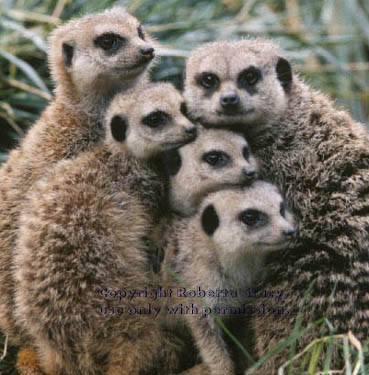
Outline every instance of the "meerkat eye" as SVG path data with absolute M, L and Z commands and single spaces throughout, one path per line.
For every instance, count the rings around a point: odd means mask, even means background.
M 244 211 L 240 214 L 239 218 L 242 222 L 248 226 L 253 228 L 263 226 L 267 223 L 267 217 L 263 212 L 253 209 L 249 209 Z
M 106 33 L 96 38 L 94 41 L 95 46 L 102 48 L 105 51 L 110 51 L 110 52 L 118 50 L 122 45 L 124 41 L 124 38 L 123 38 L 117 34 L 113 33 Z
M 239 75 L 239 80 L 238 78 L 239 85 L 243 87 L 246 86 L 253 86 L 260 80 L 261 76 L 261 71 L 258 69 L 254 67 L 249 67 L 249 68 L 245 70 Z
M 157 127 L 162 126 L 168 123 L 170 119 L 170 115 L 162 111 L 158 110 L 151 113 L 145 117 L 143 118 L 142 123 L 152 128 L 156 128 Z
M 242 150 L 242 153 L 245 160 L 248 160 L 250 156 L 249 148 L 246 146 L 244 146 Z
M 140 39 L 145 40 L 145 36 L 141 25 L 138 27 L 138 35 Z
M 281 202 L 280 207 L 280 215 L 283 217 L 285 217 L 285 206 L 283 202 Z
M 199 81 L 202 86 L 208 89 L 216 89 L 219 85 L 219 79 L 215 74 L 209 73 L 203 73 L 202 75 L 201 73 L 200 79 Z
M 205 153 L 202 158 L 203 161 L 214 167 L 222 167 L 226 166 L 229 162 L 230 158 L 227 154 L 221 151 L 211 151 L 206 153 Z

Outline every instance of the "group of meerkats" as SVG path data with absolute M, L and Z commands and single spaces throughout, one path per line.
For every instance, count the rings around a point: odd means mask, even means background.
M 244 296 L 192 297 L 175 296 L 150 302 L 160 314 L 115 314 L 116 300 L 102 298 L 100 290 L 137 290 L 162 287 L 210 290 L 238 290 L 259 286 L 267 291 L 284 291 L 284 314 L 252 314 L 247 319 L 218 315 L 235 328 L 233 333 L 258 359 L 293 332 L 298 312 L 302 317 L 302 328 L 326 315 L 337 333 L 353 332 L 360 341 L 368 338 L 369 302 L 369 137 L 365 128 L 299 79 L 277 45 L 263 38 L 205 44 L 192 52 L 186 64 L 184 95 L 167 83 L 150 83 L 148 69 L 155 56 L 156 42 L 144 31 L 138 20 L 119 7 L 73 20 L 56 29 L 49 39 L 49 62 L 55 85 L 55 98 L 0 170 L 0 326 L 11 342 L 20 346 L 17 366 L 22 375 L 174 374 L 183 371 L 187 374 L 229 375 L 244 372 L 246 364 L 216 321 L 216 314 L 176 314 L 170 317 L 165 313 L 168 303 L 215 311 L 248 303 L 255 307 L 272 304 L 268 296 L 246 300 Z M 276 374 L 277 368 L 289 358 L 288 347 L 264 363 L 257 374 Z M 296 344 L 297 351 L 329 328 L 311 328 Z M 140 308 L 143 299 L 125 299 L 124 309 Z M 342 356 L 336 352 L 333 364 L 340 366 Z

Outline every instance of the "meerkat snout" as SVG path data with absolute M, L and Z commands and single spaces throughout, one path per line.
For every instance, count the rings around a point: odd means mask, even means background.
M 243 169 L 242 171 L 242 175 L 244 178 L 246 182 L 253 181 L 255 178 L 257 174 L 257 171 L 255 170 L 251 170 Z
M 194 126 L 190 126 L 192 127 L 186 127 L 185 129 L 185 133 L 189 135 L 189 136 L 196 137 L 197 132 L 197 128 Z
M 221 106 L 226 110 L 231 110 L 235 108 L 239 105 L 240 101 L 240 99 L 239 95 L 232 93 L 233 94 L 229 94 L 221 96 L 220 101 Z
M 141 55 L 145 57 L 146 59 L 150 60 L 154 58 L 155 57 L 154 48 L 150 47 L 146 47 L 148 48 L 142 48 L 140 51 Z
M 296 230 L 294 229 L 287 229 L 283 231 L 283 235 L 288 239 L 294 238 L 296 235 Z

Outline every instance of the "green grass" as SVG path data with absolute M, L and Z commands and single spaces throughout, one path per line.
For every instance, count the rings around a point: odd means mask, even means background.
M 171 80 L 181 89 L 185 58 L 191 49 L 205 42 L 222 39 L 235 39 L 247 36 L 270 36 L 281 44 L 300 72 L 311 85 L 331 95 L 338 103 L 351 112 L 354 118 L 369 125 L 369 2 L 365 0 L 273 0 L 121 0 L 0 0 L 0 163 L 7 159 L 7 153 L 24 135 L 30 125 L 39 117 L 52 95 L 53 84 L 50 80 L 46 59 L 46 37 L 55 26 L 73 17 L 115 5 L 122 5 L 141 19 L 147 30 L 157 37 L 164 46 L 160 63 L 154 70 L 154 80 Z M 291 363 L 280 369 L 280 374 L 312 374 L 317 373 L 317 365 L 325 355 L 325 374 L 329 373 L 329 354 L 334 347 L 341 352 L 348 363 L 342 374 L 369 374 L 369 364 L 364 368 L 363 364 L 368 355 L 367 345 L 360 349 L 353 337 L 346 335 L 335 335 L 314 340 L 303 352 L 295 353 L 293 349 L 295 340 L 304 332 L 298 325 L 291 336 L 274 348 L 275 353 L 288 345 L 291 349 Z M 11 348 L 8 355 L 0 364 L 0 375 L 15 374 L 13 367 L 15 349 Z M 330 324 L 323 317 L 317 324 Z M 301 359 L 298 369 L 292 365 Z M 357 363 L 361 366 L 357 373 Z

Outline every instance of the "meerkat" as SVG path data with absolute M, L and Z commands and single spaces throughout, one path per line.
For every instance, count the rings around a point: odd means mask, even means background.
M 168 313 L 161 311 L 167 324 L 175 324 L 183 318 L 192 331 L 204 363 L 208 368 L 211 375 L 218 375 L 234 374 L 233 365 L 222 337 L 222 329 L 215 323 L 214 314 L 222 317 L 232 314 L 231 310 L 237 310 L 244 302 L 240 290 L 250 286 L 261 275 L 264 254 L 283 248 L 295 234 L 292 214 L 285 208 L 283 200 L 276 187 L 263 181 L 256 181 L 249 187 L 230 188 L 211 193 L 202 202 L 199 211 L 190 218 L 178 218 L 172 222 L 171 237 L 166 250 L 162 271 L 162 278 L 173 291 L 173 297 L 169 303 L 183 307 L 192 306 L 192 313 L 178 314 L 169 313 L 173 306 L 167 306 Z M 238 296 L 222 293 L 226 290 L 237 290 Z M 218 295 L 213 294 L 218 290 L 222 292 Z
M 207 129 L 198 127 L 197 136 L 194 141 L 169 153 L 165 165 L 169 178 L 169 203 L 171 211 L 184 216 L 190 216 L 195 213 L 201 201 L 207 193 L 236 185 L 248 184 L 257 177 L 258 169 L 258 164 L 249 147 L 243 135 L 220 129 Z
M 157 84 L 140 88 L 114 98 L 106 113 L 106 138 L 104 143 L 72 160 L 61 160 L 47 176 L 36 183 L 30 191 L 20 218 L 19 238 L 14 256 L 14 278 L 16 282 L 15 318 L 33 341 L 41 368 L 47 375 L 136 374 L 146 371 L 152 375 L 158 362 L 168 367 L 174 361 L 168 345 L 153 345 L 154 342 L 166 340 L 152 315 L 129 314 L 143 304 L 142 299 L 125 300 L 125 314 L 121 316 L 114 313 L 114 300 L 104 299 L 99 292 L 105 288 L 112 290 L 140 290 L 153 285 L 149 275 L 149 261 L 153 228 L 163 212 L 165 185 L 152 160 L 160 153 L 192 141 L 196 135 L 196 128 L 180 112 L 182 95 L 169 84 Z
M 270 56 L 276 53 L 276 46 L 269 46 L 271 50 L 259 46 L 255 39 L 253 49 L 256 56 L 252 61 L 248 60 L 250 54 L 247 49 L 243 47 L 243 41 L 225 42 L 215 42 L 206 44 L 192 51 L 190 56 L 186 63 L 184 93 L 188 116 L 193 119 L 208 127 L 228 127 L 238 124 L 246 125 L 251 124 L 264 124 L 279 118 L 286 108 L 288 100 L 285 90 L 288 89 L 288 78 L 284 74 L 283 67 L 286 62 L 283 58 L 276 62 L 277 66 L 270 67 L 264 64 L 263 56 Z M 269 70 L 272 74 L 266 74 Z M 262 69 L 266 69 L 265 73 Z
M 115 7 L 98 14 L 88 15 L 71 21 L 55 29 L 50 36 L 48 57 L 52 77 L 56 85 L 55 97 L 29 132 L 18 148 L 11 153 L 9 158 L 0 171 L 0 326 L 13 343 L 19 344 L 12 315 L 13 306 L 12 299 L 13 282 L 10 271 L 19 215 L 23 205 L 25 195 L 34 182 L 41 178 L 58 160 L 73 158 L 81 152 L 91 149 L 103 136 L 102 116 L 112 97 L 119 92 L 148 81 L 148 68 L 154 57 L 154 43 L 150 36 L 145 32 L 137 19 L 129 14 L 122 8 Z
M 350 329 L 359 340 L 368 338 L 369 314 L 369 264 L 368 260 L 369 236 L 369 136 L 364 126 L 354 120 L 344 111 L 335 107 L 330 99 L 309 87 L 294 73 L 288 60 L 284 57 L 278 46 L 270 41 L 262 39 L 246 40 L 203 46 L 189 58 L 186 70 L 186 86 L 185 95 L 190 113 L 209 127 L 224 127 L 229 124 L 244 132 L 253 152 L 260 162 L 261 176 L 266 176 L 280 188 L 295 213 L 299 233 L 293 250 L 281 255 L 267 257 L 268 272 L 263 288 L 285 290 L 289 293 L 284 303 L 291 316 L 291 320 L 280 316 L 252 316 L 252 327 L 255 334 L 256 352 L 260 357 L 292 333 L 297 314 L 302 305 L 305 293 L 311 281 L 315 280 L 302 316 L 303 321 L 307 324 L 315 322 L 330 311 L 328 318 L 337 333 L 347 333 Z M 265 363 L 259 371 L 266 374 L 274 374 L 282 363 L 288 359 L 288 352 L 284 351 Z M 300 349 L 321 333 L 313 330 L 298 340 L 296 350 Z M 339 366 L 341 360 L 338 355 L 332 365 Z

